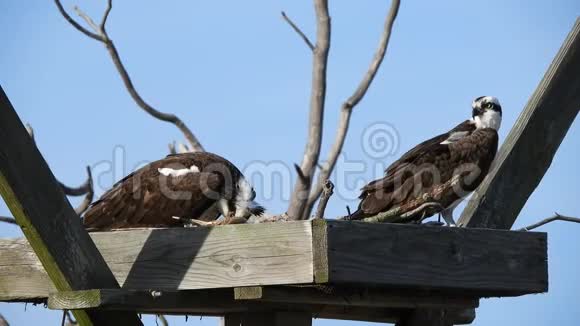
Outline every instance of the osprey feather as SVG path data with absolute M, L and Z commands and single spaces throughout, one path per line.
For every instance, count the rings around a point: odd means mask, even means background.
M 479 186 L 488 171 L 497 151 L 498 143 L 497 131 L 501 125 L 502 108 L 497 98 L 490 96 L 483 96 L 475 99 L 472 104 L 472 119 L 464 121 L 449 131 L 425 141 L 408 151 L 386 169 L 384 178 L 372 181 L 362 188 L 358 210 L 345 219 L 358 220 L 367 218 L 384 222 L 415 222 L 438 213 L 442 215 L 448 225 L 455 225 L 453 218 L 453 211 L 460 201 Z
M 229 161 L 215 154 L 203 152 L 170 155 L 163 159 L 150 163 L 127 176 L 118 182 L 97 201 L 90 208 L 84 215 L 85 227 L 98 230 L 105 230 L 118 228 L 184 226 L 184 220 L 193 219 L 204 221 L 212 221 L 223 215 L 226 219 L 231 218 L 246 219 L 253 215 L 258 216 L 264 212 L 264 208 L 255 202 L 255 191 L 239 170 Z

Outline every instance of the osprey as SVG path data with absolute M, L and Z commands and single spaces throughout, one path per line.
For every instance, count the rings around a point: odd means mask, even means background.
M 205 221 L 212 221 L 223 215 L 226 220 L 245 220 L 252 215 L 260 216 L 265 209 L 254 201 L 256 194 L 252 187 L 239 170 L 229 161 L 215 154 L 204 152 L 196 152 L 170 155 L 163 159 L 151 163 L 130 174 L 118 182 L 97 201 L 91 207 L 84 215 L 84 226 L 90 229 L 101 230 L 135 227 L 161 227 L 184 226 L 184 221 L 194 219 Z
M 472 119 L 464 121 L 446 133 L 434 137 L 421 143 L 406 153 L 386 169 L 384 177 L 371 182 L 362 188 L 358 210 L 345 219 L 356 220 L 381 215 L 381 221 L 394 222 L 418 222 L 437 213 L 441 214 L 448 225 L 455 226 L 453 211 L 460 201 L 477 188 L 487 173 L 497 151 L 498 143 L 498 130 L 501 124 L 502 108 L 497 98 L 490 96 L 483 96 L 475 99 L 472 104 Z

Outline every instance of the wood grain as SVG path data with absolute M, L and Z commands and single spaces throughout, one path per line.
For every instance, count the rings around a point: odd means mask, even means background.
M 309 283 L 313 282 L 311 226 L 309 221 L 287 223 L 269 223 L 253 225 L 231 225 L 208 228 L 141 229 L 91 233 L 92 237 L 120 284 L 126 289 L 157 289 L 162 290 L 215 288 L 269 284 L 282 284 Z M 24 239 L 17 240 L 0 240 L 0 300 L 22 300 L 26 298 L 46 298 L 50 288 L 44 284 L 46 278 L 38 261 Z
M 298 303 L 317 305 L 353 306 L 372 307 L 409 308 L 423 307 L 472 308 L 479 306 L 479 298 L 474 298 L 433 294 L 427 292 L 421 295 L 413 291 L 392 290 L 381 288 L 373 288 L 326 286 L 268 286 L 264 287 L 246 287 L 234 289 L 235 300 L 247 300 L 263 302 Z
M 548 169 L 557 150 L 580 109 L 580 18 L 579 18 L 532 96 L 504 142 L 489 173 L 471 198 L 459 221 L 459 225 L 501 229 L 510 229 L 528 199 L 540 182 Z
M 119 285 L 94 244 L 82 226 L 78 216 L 70 205 L 57 181 L 20 120 L 2 88 L 0 86 L 0 193 L 18 223 L 57 290 L 79 290 L 104 287 L 116 289 Z M 142 325 L 135 313 L 102 313 L 95 311 L 84 311 L 80 310 L 75 312 L 75 316 L 81 325 L 97 324 L 104 325 L 119 323 L 130 325 Z M 6 286 L 6 281 L 2 280 L 2 287 Z
M 328 221 L 328 258 L 330 269 L 329 282 L 334 283 L 347 283 L 418 289 L 442 289 L 450 292 L 458 291 L 464 295 L 489 296 L 506 296 L 546 292 L 548 287 L 547 266 L 547 237 L 545 233 L 516 232 L 491 230 L 387 224 L 371 224 L 360 222 Z

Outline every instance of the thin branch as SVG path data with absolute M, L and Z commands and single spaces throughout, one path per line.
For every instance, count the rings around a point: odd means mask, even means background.
M 8 217 L 0 216 L 0 222 L 3 222 L 11 224 L 18 225 L 15 219 L 10 217 Z
M 107 3 L 107 7 L 103 15 L 103 17 L 99 26 L 99 32 L 102 34 L 106 34 L 106 23 L 109 15 L 112 9 L 112 0 L 108 0 Z
M 156 317 L 159 319 L 160 323 L 161 326 L 167 326 L 169 325 L 167 320 L 164 315 L 157 315 Z
M 110 12 L 112 8 L 112 2 L 109 0 L 100 27 L 99 27 L 87 16 L 79 10 L 75 9 L 87 22 L 92 28 L 97 29 L 98 34 L 92 33 L 77 23 L 67 14 L 59 0 L 54 0 L 60 12 L 66 20 L 78 30 L 82 32 L 86 35 L 105 44 L 106 48 L 110 55 L 117 70 L 120 75 L 127 90 L 132 98 L 140 108 L 155 118 L 159 120 L 174 124 L 184 135 L 193 151 L 204 151 L 203 147 L 197 138 L 180 118 L 172 114 L 160 112 L 144 101 L 135 88 L 128 73 L 123 64 L 113 41 L 109 36 L 106 30 L 105 25 Z
M 334 185 L 330 180 L 326 180 L 325 184 L 324 184 L 322 196 L 317 209 L 314 219 L 320 219 L 324 218 L 324 213 L 326 209 L 327 204 L 331 196 L 333 195 Z
M 305 209 L 303 218 L 307 218 L 322 192 L 322 187 L 324 183 L 330 176 L 341 152 L 346 138 L 353 109 L 364 97 L 376 75 L 385 56 L 391 35 L 393 26 L 397 16 L 400 4 L 400 0 L 393 0 L 386 18 L 382 35 L 377 49 L 366 73 L 354 93 L 342 104 L 340 117 L 334 143 L 330 151 L 324 168 L 320 172 L 315 187 L 309 197 L 306 210 Z
M 82 11 L 79 7 L 75 6 L 74 9 L 74 10 L 77 14 L 79 16 L 95 31 L 93 32 L 100 34 L 101 32 L 99 28 L 89 16 Z M 101 37 L 104 35 L 100 35 Z
M 564 221 L 576 223 L 580 223 L 580 218 L 570 217 L 561 215 L 557 213 L 554 213 L 555 215 L 551 217 L 542 220 L 538 222 L 523 228 L 521 228 L 515 231 L 529 231 L 554 221 Z
M 64 193 L 69 196 L 79 196 L 86 195 L 83 204 L 76 209 L 77 213 L 80 215 L 79 211 L 84 212 L 88 206 L 92 201 L 94 195 L 93 182 L 90 167 L 87 166 L 87 180 L 81 185 L 77 187 L 72 187 L 68 186 L 57 180 Z M 30 136 L 35 143 L 35 138 L 34 131 L 33 127 L 27 123 L 26 125 L 26 129 Z M 84 208 L 85 204 L 87 207 Z
M 63 7 L 60 1 L 61 0 L 55 0 L 55 3 L 59 11 L 66 20 L 75 28 L 87 36 L 98 41 L 103 42 L 103 39 L 99 35 L 92 32 L 91 32 L 79 24 L 71 17 L 70 16 Z
M 312 51 L 314 51 L 314 46 L 312 43 L 302 30 L 288 17 L 284 11 L 281 12 L 282 17 L 291 27 L 303 40 L 307 45 L 310 49 Z
M 317 34 L 316 45 L 314 49 L 313 62 L 313 72 L 310 103 L 309 132 L 304 155 L 300 169 L 306 178 L 297 178 L 297 180 L 291 198 L 290 204 L 287 212 L 291 219 L 301 219 L 306 205 L 310 191 L 312 179 L 314 175 L 320 154 L 322 135 L 324 110 L 326 91 L 327 64 L 330 45 L 331 25 L 328 9 L 328 4 L 327 0 L 314 0 L 316 14 L 317 28 Z
M 81 203 L 80 205 L 75 208 L 75 212 L 80 216 L 88 209 L 94 198 L 94 188 L 91 170 L 89 166 L 86 167 L 87 175 L 87 183 L 86 181 L 87 187 L 87 191 L 85 197 Z

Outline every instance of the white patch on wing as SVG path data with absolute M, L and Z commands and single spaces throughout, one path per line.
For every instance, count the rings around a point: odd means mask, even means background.
M 158 172 L 163 175 L 168 176 L 177 177 L 185 175 L 191 173 L 200 173 L 200 169 L 195 165 L 193 165 L 189 168 L 180 169 L 166 168 L 158 168 Z
M 467 131 L 462 131 L 458 132 L 454 132 L 450 134 L 448 138 L 444 141 L 440 143 L 444 145 L 456 142 L 468 135 L 469 135 L 469 132 Z
M 499 130 L 501 123 L 502 118 L 500 113 L 496 111 L 491 110 L 487 110 L 481 115 L 475 116 L 473 119 L 477 129 L 487 128 L 491 128 L 497 130 Z

